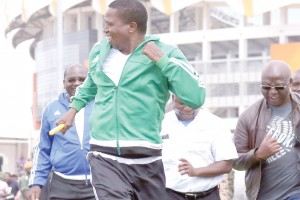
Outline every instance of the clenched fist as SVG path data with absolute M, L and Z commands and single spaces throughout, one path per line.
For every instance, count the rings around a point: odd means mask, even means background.
M 157 62 L 160 58 L 164 56 L 164 55 L 155 43 L 151 41 L 151 42 L 146 43 L 143 48 L 142 53 L 145 55 L 154 62 Z

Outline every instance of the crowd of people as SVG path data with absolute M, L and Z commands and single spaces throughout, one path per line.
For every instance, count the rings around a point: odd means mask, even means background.
M 245 171 L 246 196 L 251 200 L 293 200 L 300 199 L 300 140 L 300 69 L 293 74 L 287 62 L 273 59 L 264 66 L 261 76 L 261 89 L 262 97 L 240 115 L 233 136 L 224 120 L 211 113 L 203 107 L 206 95 L 205 87 L 199 76 L 179 48 L 163 43 L 155 36 L 146 36 L 147 24 L 147 11 L 143 4 L 137 0 L 116 0 L 110 3 L 104 18 L 104 28 L 105 38 L 93 46 L 89 58 L 89 69 L 79 64 L 72 64 L 66 67 L 63 82 L 65 91 L 61 93 L 57 99 L 47 105 L 43 112 L 41 123 L 40 137 L 34 153 L 33 162 L 24 166 L 25 175 L 15 181 L 18 188 L 14 190 L 13 183 L 6 180 L 4 174 L 0 186 L 0 200 L 5 199 L 9 193 L 26 200 L 92 200 L 96 199 L 107 200 L 125 199 L 134 200 L 162 199 L 167 200 L 228 200 L 230 195 L 221 195 L 232 192 L 233 186 L 224 190 L 221 183 L 225 174 L 230 175 L 233 169 Z M 59 133 L 49 134 L 52 129 L 63 124 Z M 167 110 L 172 110 L 165 114 L 166 105 L 171 95 L 172 101 Z M 5 186 L 10 183 L 10 188 Z
M 12 174 L 9 172 L 1 172 L 0 170 L 0 200 L 29 200 L 30 198 L 30 189 L 28 183 L 28 179 L 30 172 L 32 168 L 32 161 L 30 160 L 26 160 L 25 158 L 25 161 L 22 166 L 22 170 L 17 170 L 21 173 L 16 174 Z M 16 165 L 18 166 L 18 161 Z

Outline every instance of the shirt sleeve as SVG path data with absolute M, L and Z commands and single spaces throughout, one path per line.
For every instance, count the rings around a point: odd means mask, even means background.
M 249 142 L 250 138 L 249 137 L 250 126 L 248 123 L 248 118 L 247 113 L 243 113 L 240 117 L 237 124 L 234 135 L 234 142 L 236 146 L 239 157 L 238 158 L 234 160 L 234 168 L 237 170 L 246 170 L 251 168 L 260 164 L 260 161 L 256 159 L 254 154 L 255 150 L 251 146 L 250 148 Z
M 216 125 L 215 135 L 212 146 L 212 151 L 214 155 L 216 161 L 228 160 L 235 159 L 238 157 L 237 151 L 233 141 L 233 133 L 232 135 L 229 128 L 222 119 L 220 119 L 218 123 L 218 121 L 214 122 L 218 125 Z
M 48 111 L 48 107 L 46 107 L 43 113 L 42 119 L 41 122 L 41 128 L 40 132 L 39 141 L 36 147 L 35 148 L 33 161 L 33 165 L 29 181 L 29 186 L 34 185 L 38 185 L 43 186 L 46 184 L 47 178 L 51 170 L 52 166 L 51 162 L 50 161 L 50 154 L 52 145 L 53 137 L 49 136 L 50 126 L 50 125 L 47 119 Z

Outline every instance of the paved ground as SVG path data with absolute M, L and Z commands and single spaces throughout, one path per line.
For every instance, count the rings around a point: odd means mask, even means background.
M 247 200 L 245 192 L 244 175 L 245 174 L 244 171 L 236 171 L 235 169 L 234 189 L 234 196 L 233 200 Z

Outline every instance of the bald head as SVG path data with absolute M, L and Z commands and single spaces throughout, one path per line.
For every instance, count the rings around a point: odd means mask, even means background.
M 267 77 L 279 78 L 280 76 L 280 79 L 284 79 L 286 82 L 290 81 L 291 77 L 291 71 L 290 67 L 286 62 L 279 60 L 273 60 L 269 62 L 268 62 L 263 69 L 261 78 L 262 80 Z
M 295 72 L 292 77 L 293 81 L 291 89 L 293 92 L 296 92 L 300 94 L 300 69 L 296 71 Z
M 298 79 L 296 80 L 300 80 L 300 68 L 298 71 L 297 69 L 293 75 L 293 80 Z
M 71 73 L 75 71 L 82 73 L 87 74 L 88 70 L 87 68 L 80 64 L 72 64 L 68 65 L 65 69 L 64 74 L 64 78 L 69 74 L 67 73 Z
M 278 60 L 272 60 L 266 64 L 262 71 L 261 79 L 262 89 L 261 88 L 262 93 L 266 100 L 270 105 L 276 106 L 280 106 L 285 104 L 290 101 L 290 86 L 292 81 L 291 78 L 291 71 L 290 67 L 286 62 Z
M 63 81 L 65 90 L 66 90 L 69 95 L 69 97 L 71 97 L 75 95 L 76 88 L 83 83 L 87 75 L 88 71 L 89 70 L 85 67 L 79 64 L 72 64 L 67 67 L 66 68 L 64 74 L 64 79 Z

